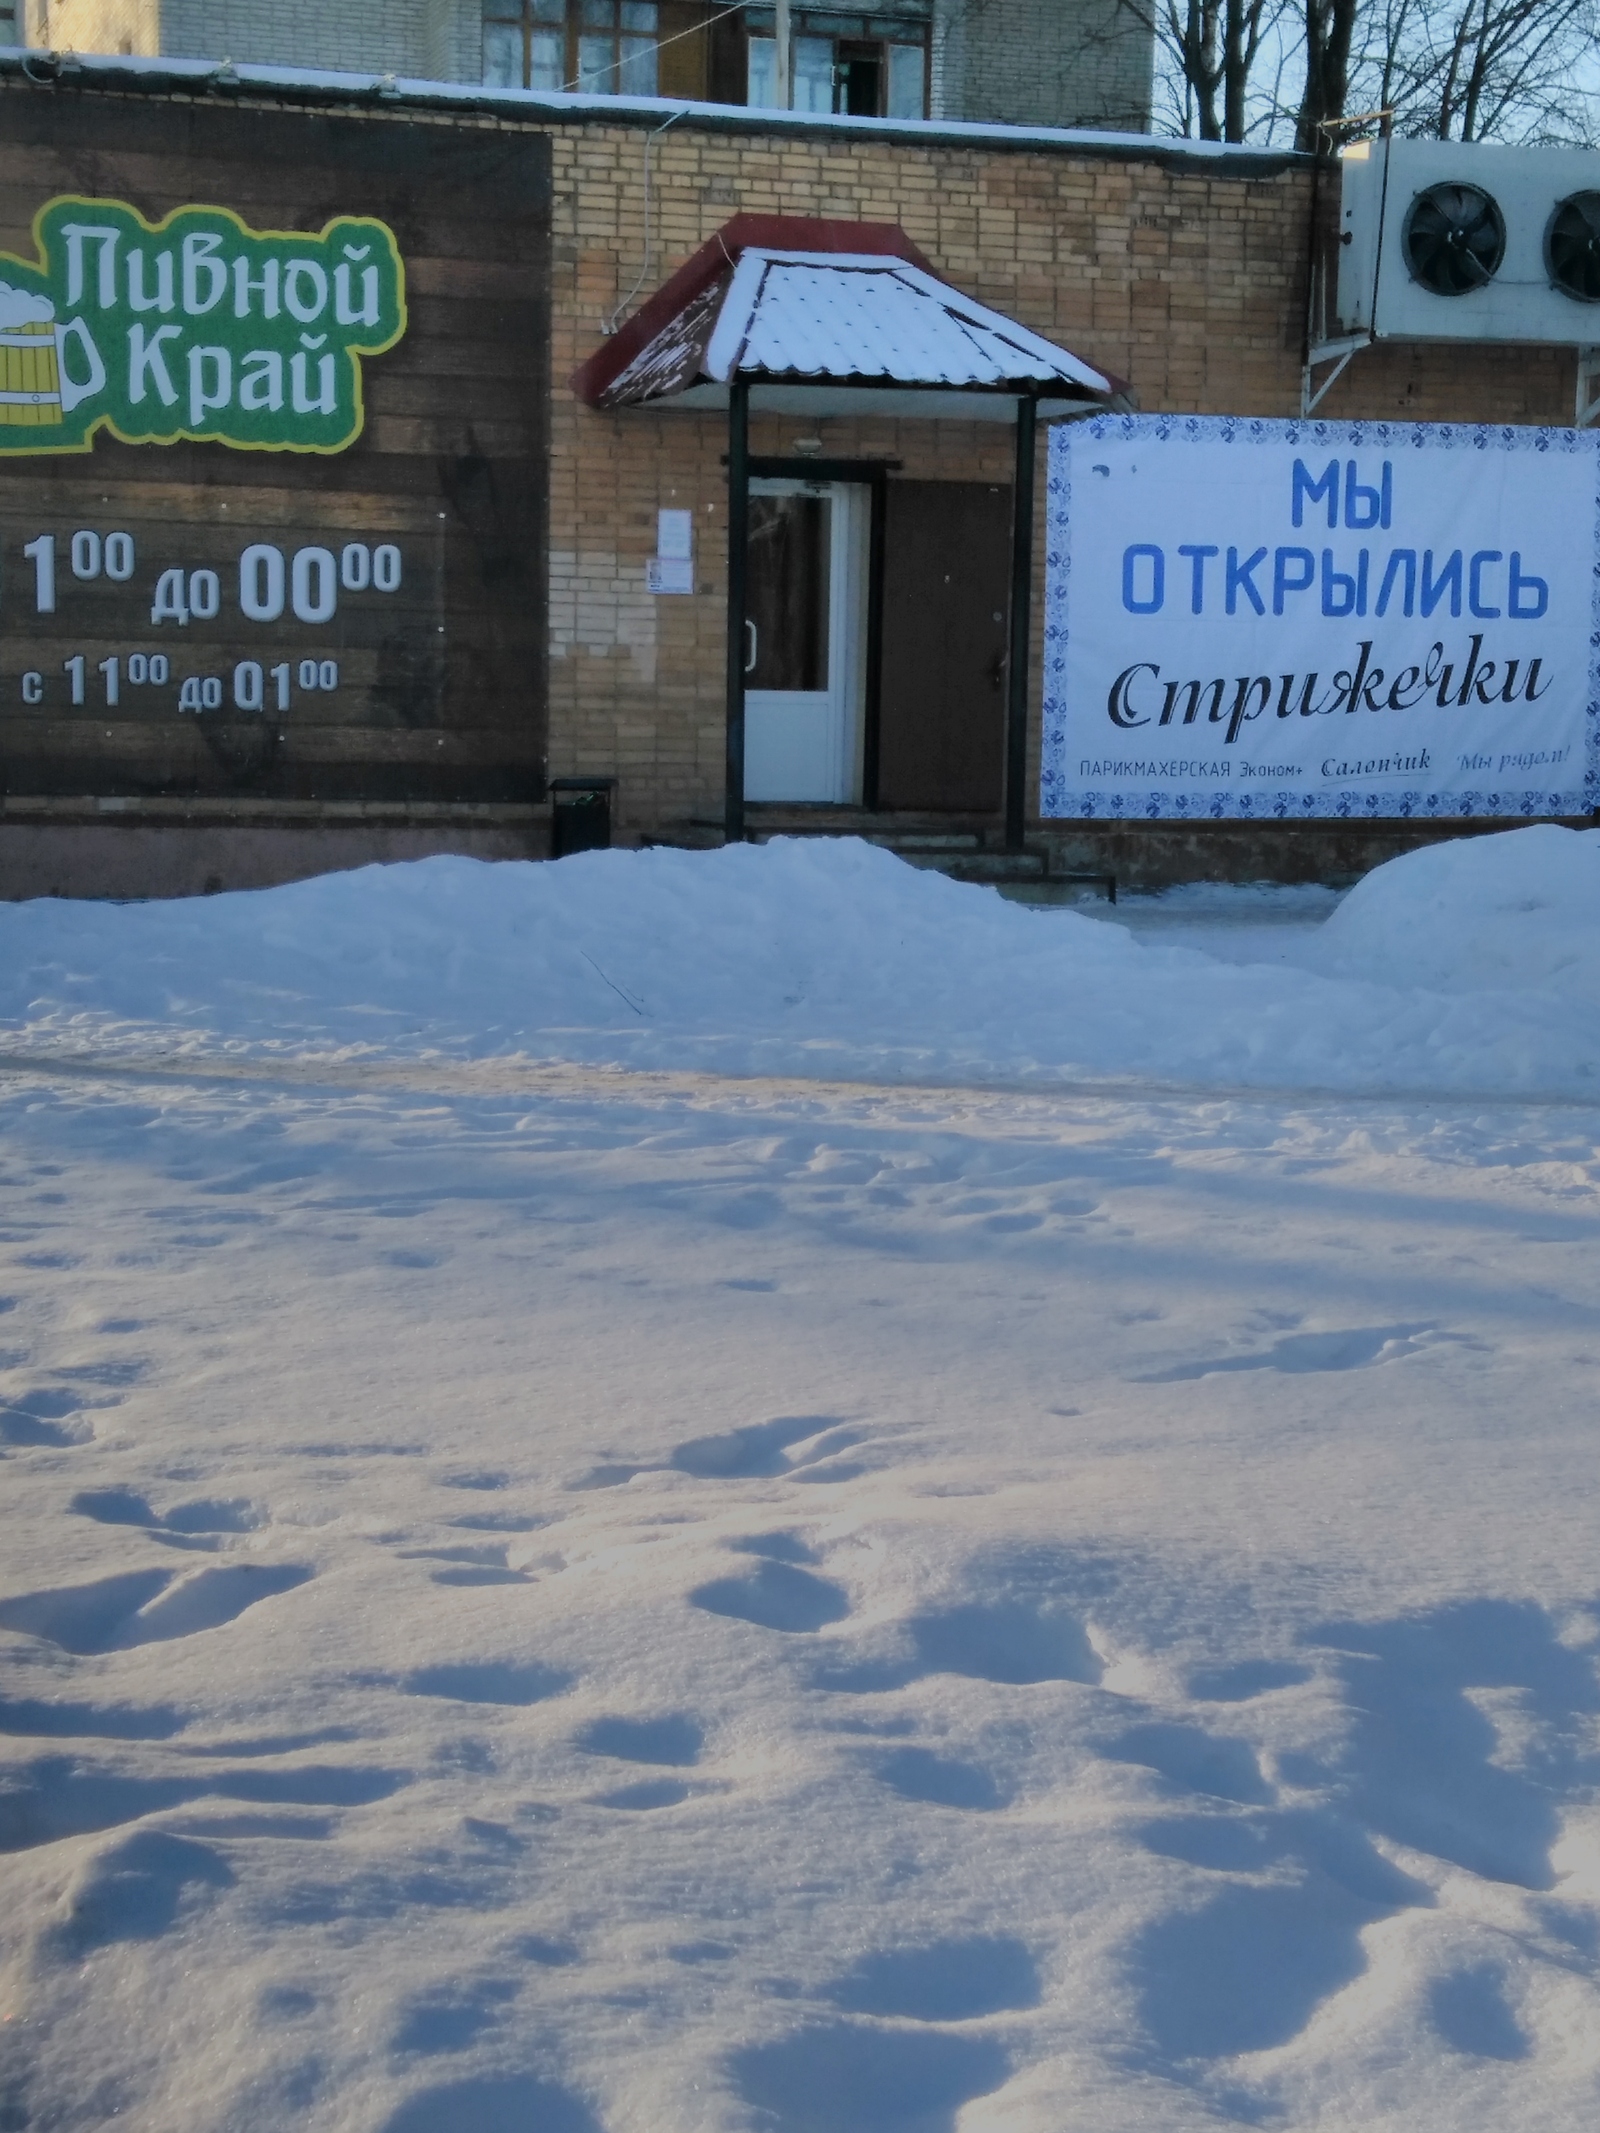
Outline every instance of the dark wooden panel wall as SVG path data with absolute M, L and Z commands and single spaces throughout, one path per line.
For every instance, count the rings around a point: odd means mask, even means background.
M 543 797 L 547 722 L 547 530 L 549 375 L 549 140 L 536 133 L 15 86 L 0 89 L 0 248 L 31 263 L 33 215 L 58 194 L 125 200 L 152 223 L 189 203 L 230 209 L 254 229 L 317 232 L 337 215 L 375 216 L 394 230 L 406 275 L 409 324 L 398 346 L 364 362 L 366 422 L 358 441 L 336 456 L 236 450 L 222 443 L 128 446 L 100 433 L 88 455 L 0 458 L 0 777 L 8 794 L 523 802 Z M 342 588 L 328 622 L 247 622 L 238 604 L 239 555 L 255 541 L 281 549 L 399 549 L 399 589 Z M 151 620 L 159 576 L 215 570 L 223 593 L 215 619 Z M 77 532 L 132 535 L 136 568 L 125 582 L 73 576 L 69 543 Z M 35 567 L 22 550 L 44 532 L 56 536 L 57 612 L 37 613 Z M 267 677 L 261 712 L 239 710 L 232 676 L 248 660 Z M 184 680 L 219 684 L 221 704 L 180 709 Z M 118 703 L 108 705 L 105 663 L 116 660 Z

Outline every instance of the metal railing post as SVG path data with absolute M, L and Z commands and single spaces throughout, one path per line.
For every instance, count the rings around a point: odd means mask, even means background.
M 734 377 L 729 397 L 727 611 L 725 841 L 731 843 L 742 841 L 745 833 L 745 640 L 749 489 L 749 383 Z

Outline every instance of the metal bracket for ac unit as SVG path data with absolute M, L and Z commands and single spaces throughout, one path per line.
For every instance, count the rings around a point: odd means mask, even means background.
M 1306 418 L 1314 411 L 1348 365 L 1356 353 L 1370 345 L 1370 335 L 1364 333 L 1344 339 L 1322 343 L 1309 348 L 1302 371 L 1301 416 Z M 1313 391 L 1313 369 L 1329 362 L 1334 366 L 1318 387 Z
M 1600 347 L 1579 346 L 1577 353 L 1574 426 L 1588 427 L 1600 414 L 1600 393 L 1595 390 L 1600 384 Z

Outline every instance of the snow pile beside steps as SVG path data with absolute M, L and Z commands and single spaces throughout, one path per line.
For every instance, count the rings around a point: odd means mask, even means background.
M 553 865 L 443 857 L 328 876 L 263 891 L 128 906 L 42 901 L 0 909 L 0 1044 L 15 1055 L 306 1057 L 322 1059 L 506 1059 L 739 1075 L 1044 1085 L 1106 1080 L 1207 1086 L 1584 1097 L 1594 1093 L 1600 1061 L 1600 834 L 1545 825 L 1419 850 L 1369 875 L 1290 964 L 1230 964 L 1190 948 L 1140 943 L 1125 928 L 1065 911 L 1039 912 L 905 864 L 858 839 L 794 839 L 705 853 L 658 850 L 583 854 Z

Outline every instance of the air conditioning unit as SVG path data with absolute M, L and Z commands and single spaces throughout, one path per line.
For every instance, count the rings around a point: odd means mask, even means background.
M 1600 152 L 1394 139 L 1354 144 L 1343 150 L 1335 332 L 1384 339 L 1489 341 L 1593 346 L 1600 343 Z

